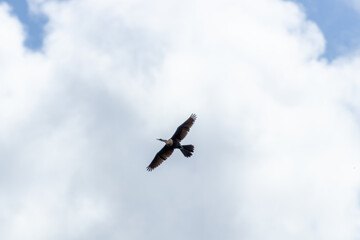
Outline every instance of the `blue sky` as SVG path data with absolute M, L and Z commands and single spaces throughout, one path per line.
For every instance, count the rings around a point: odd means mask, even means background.
M 326 47 L 326 51 L 323 56 L 331 60 L 340 55 L 348 54 L 359 46 L 360 36 L 360 14 L 349 2 L 340 0 L 293 0 L 293 2 L 299 3 L 305 11 L 308 18 L 316 23 L 324 34 L 327 43 Z M 26 28 L 28 36 L 24 44 L 31 49 L 38 50 L 42 45 L 42 41 L 44 32 L 43 28 L 47 21 L 46 17 L 29 13 L 29 11 L 26 0 L 0 0 L 7 2 L 13 7 L 13 13 L 19 18 Z
M 47 20 L 46 16 L 37 14 L 34 14 L 29 11 L 28 5 L 26 0 L 0 0 L 0 2 L 6 2 L 12 6 L 12 10 L 14 15 L 16 15 L 23 24 L 27 33 L 27 38 L 24 44 L 30 49 L 37 50 L 41 48 L 42 44 L 43 37 L 44 31 L 44 25 L 46 24 Z
M 339 55 L 351 53 L 351 51 L 359 46 L 360 38 L 360 14 L 352 5 L 350 1 L 336 0 L 293 0 L 302 5 L 305 10 L 307 17 L 318 25 L 325 37 L 327 43 L 325 57 L 332 59 Z

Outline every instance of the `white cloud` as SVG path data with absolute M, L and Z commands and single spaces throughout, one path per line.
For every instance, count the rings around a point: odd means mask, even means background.
M 0 50 L 9 61 L 1 60 L 1 108 L 5 116 L 0 123 L 2 133 L 1 152 L 0 239 L 6 239 L 136 239 L 341 239 L 357 239 L 360 216 L 358 199 L 359 181 L 359 104 L 358 57 L 338 59 L 331 64 L 318 57 L 324 50 L 325 41 L 316 25 L 310 22 L 295 4 L 275 0 L 237 1 L 97 1 L 34 1 L 32 7 L 49 15 L 43 54 L 27 52 L 22 45 L 24 38 L 20 23 L 10 15 L 5 3 L 0 8 L 1 29 L 8 38 L 0 40 Z M 184 159 L 178 151 L 159 168 L 149 174 L 144 170 L 161 146 L 154 138 L 171 136 L 172 132 L 193 111 L 200 117 L 185 142 L 192 142 L 197 149 L 192 159 Z
M 25 120 L 24 118 L 30 114 L 38 103 L 41 95 L 48 86 L 50 74 L 48 64 L 44 56 L 27 52 L 23 47 L 24 36 L 24 32 L 18 20 L 9 15 L 9 7 L 3 3 L 0 6 L 0 20 L 2 36 L 0 40 L 0 61 L 1 67 L 0 76 L 1 80 L 0 97 L 0 110 L 2 114 L 0 121 L 0 129 L 1 141 L 9 137 L 8 132 L 17 124 Z

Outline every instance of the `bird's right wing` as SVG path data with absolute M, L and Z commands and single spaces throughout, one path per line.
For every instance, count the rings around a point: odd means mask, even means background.
M 153 169 L 157 167 L 164 161 L 173 153 L 174 149 L 171 147 L 165 145 L 155 156 L 153 160 L 147 168 L 148 171 L 152 171 Z
M 178 127 L 176 131 L 172 137 L 172 139 L 176 139 L 179 143 L 182 139 L 184 139 L 187 134 L 189 131 L 191 127 L 194 123 L 196 119 L 196 115 L 195 114 L 191 114 L 191 116 L 182 124 Z

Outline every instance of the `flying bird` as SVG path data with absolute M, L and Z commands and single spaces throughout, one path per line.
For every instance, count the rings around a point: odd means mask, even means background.
M 156 154 L 153 160 L 147 168 L 148 171 L 151 171 L 157 167 L 164 161 L 169 157 L 170 157 L 174 150 L 174 149 L 178 148 L 183 154 L 186 157 L 191 157 L 193 152 L 194 152 L 194 146 L 192 145 L 181 145 L 180 142 L 185 138 L 191 127 L 194 123 L 196 119 L 196 115 L 195 114 L 191 114 L 191 115 L 184 123 L 179 126 L 171 138 L 167 140 L 161 139 L 156 139 L 160 141 L 165 142 L 165 146 Z

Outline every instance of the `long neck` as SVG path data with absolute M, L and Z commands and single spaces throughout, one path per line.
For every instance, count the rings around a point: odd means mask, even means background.
M 161 139 L 158 140 L 165 142 L 167 146 L 172 146 L 173 144 L 173 140 L 171 139 L 167 140 Z

